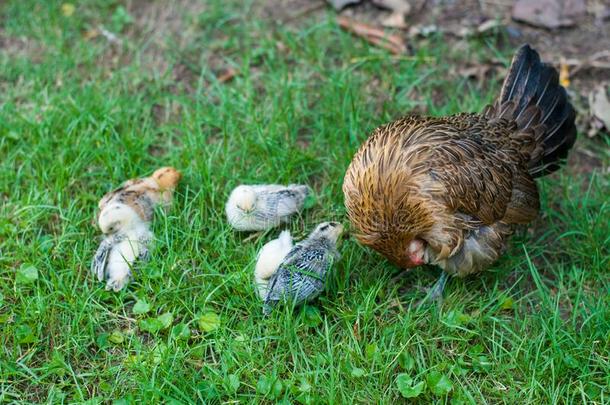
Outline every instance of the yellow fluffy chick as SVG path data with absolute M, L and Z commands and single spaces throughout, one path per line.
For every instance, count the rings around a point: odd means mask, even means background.
M 290 231 L 286 230 L 280 233 L 279 237 L 265 244 L 261 249 L 258 256 L 254 274 L 254 279 L 258 292 L 259 296 L 263 301 L 266 298 L 269 279 L 273 276 L 286 256 L 293 247 L 293 240 Z
M 304 209 L 307 197 L 311 195 L 312 191 L 308 186 L 292 184 L 288 186 L 272 184 L 268 185 L 241 185 L 235 188 L 230 195 L 225 208 L 228 221 L 236 231 L 260 231 L 273 228 L 289 221 L 291 217 Z
M 164 167 L 155 171 L 150 177 L 128 180 L 118 188 L 106 194 L 100 201 L 98 205 L 100 210 L 98 218 L 98 224 L 105 237 L 98 249 L 92 262 L 91 269 L 100 281 L 106 280 L 106 290 L 120 291 L 129 281 L 131 277 L 131 268 L 136 259 L 146 259 L 148 255 L 148 246 L 153 237 L 150 227 L 156 205 L 160 205 L 167 209 L 171 204 L 174 190 L 181 178 L 181 173 L 172 167 Z

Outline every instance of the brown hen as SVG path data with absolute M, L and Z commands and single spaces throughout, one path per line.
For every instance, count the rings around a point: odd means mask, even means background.
M 538 53 L 525 44 L 515 55 L 497 101 L 479 114 L 465 113 L 444 117 L 409 116 L 377 128 L 356 154 L 346 173 L 343 187 L 346 208 L 358 240 L 379 252 L 400 267 L 409 268 L 427 263 L 440 266 L 444 271 L 435 291 L 435 296 L 441 293 L 447 275 L 463 276 L 484 270 L 500 257 L 516 225 L 528 223 L 536 217 L 539 209 L 538 189 L 534 179 L 556 170 L 574 143 L 576 136 L 574 109 L 568 101 L 565 89 L 559 85 L 557 70 L 541 62 Z

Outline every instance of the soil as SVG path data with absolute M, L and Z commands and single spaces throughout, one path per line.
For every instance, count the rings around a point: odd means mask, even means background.
M 462 49 L 468 46 L 468 39 L 459 34 L 466 28 L 476 28 L 485 21 L 496 20 L 500 23 L 500 30 L 486 33 L 484 38 L 499 49 L 513 49 L 524 43 L 530 43 L 540 54 L 542 59 L 558 67 L 565 62 L 584 62 L 581 66 L 569 66 L 568 70 L 570 83 L 568 89 L 579 118 L 577 123 L 583 135 L 588 130 L 588 94 L 601 83 L 610 84 L 610 17 L 601 20 L 590 12 L 574 18 L 574 26 L 554 29 L 540 28 L 516 21 L 511 18 L 515 0 L 409 0 L 413 10 L 406 18 L 407 26 L 404 30 L 390 29 L 386 31 L 403 36 L 408 46 L 408 52 L 412 54 L 423 41 L 409 33 L 409 28 L 433 26 L 442 33 L 447 43 L 454 49 Z M 323 20 L 333 8 L 323 0 L 267 0 L 256 3 L 254 15 L 284 26 L 310 24 L 312 19 Z M 377 7 L 368 0 L 363 0 L 360 4 L 348 6 L 337 14 L 377 27 L 382 27 L 382 22 L 390 15 L 389 11 Z M 590 173 L 604 165 L 591 149 L 595 149 L 589 139 L 578 142 L 568 163 L 575 173 Z M 451 70 L 456 75 L 471 75 L 485 81 L 491 76 L 502 78 L 503 66 L 499 65 L 495 55 L 490 55 L 486 66 L 477 67 L 469 61 L 459 60 L 451 61 L 455 66 Z M 591 67 L 586 62 L 593 56 L 604 52 L 609 53 L 602 60 L 606 63 L 606 67 Z M 603 4 L 603 0 L 586 0 L 587 11 Z M 605 143 L 600 137 L 607 136 L 607 132 L 598 135 L 599 143 Z
M 591 14 L 586 14 L 575 19 L 575 26 L 555 29 L 546 29 L 532 26 L 512 20 L 511 15 L 515 0 L 411 0 L 412 12 L 407 18 L 407 28 L 401 31 L 412 49 L 417 47 L 417 38 L 408 38 L 408 31 L 410 27 L 435 25 L 438 29 L 444 32 L 448 42 L 460 42 L 465 40 L 456 34 L 465 28 L 475 28 L 487 20 L 498 20 L 504 28 L 508 42 L 498 39 L 497 44 L 502 47 L 514 48 L 524 43 L 531 43 L 540 53 L 542 58 L 556 64 L 566 59 L 584 61 L 596 53 L 610 50 L 610 18 L 602 20 Z M 279 24 L 298 24 L 302 16 L 313 16 L 323 19 L 332 8 L 322 0 L 269 0 L 259 2 L 254 14 Z M 339 13 L 362 22 L 381 27 L 381 22 L 390 15 L 389 11 L 377 7 L 369 1 L 364 0 L 359 4 L 347 7 Z M 610 80 L 610 69 L 606 68 L 601 69 L 584 67 L 579 70 L 572 79 L 574 86 L 582 89 L 588 93 L 600 81 Z M 587 8 L 592 9 L 597 0 L 588 0 Z

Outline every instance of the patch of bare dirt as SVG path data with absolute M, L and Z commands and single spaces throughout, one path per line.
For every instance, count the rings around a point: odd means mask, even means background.
M 189 0 L 174 0 L 170 6 L 166 2 L 143 0 L 130 0 L 126 6 L 127 10 L 134 19 L 134 23 L 128 29 L 125 35 L 142 46 L 141 51 L 142 62 L 149 68 L 162 75 L 166 73 L 170 67 L 172 61 L 168 59 L 168 52 L 178 49 L 182 49 L 191 42 L 197 31 L 197 25 L 194 18 L 205 11 L 205 2 Z M 178 72 L 182 77 L 184 72 Z
M 501 80 L 504 76 L 504 66 L 493 54 L 483 55 L 481 60 L 469 60 L 459 57 L 461 48 L 466 55 L 472 39 L 482 39 L 500 49 L 513 49 L 524 43 L 528 43 L 538 50 L 542 59 L 563 70 L 562 80 L 568 89 L 578 113 L 578 125 L 583 139 L 589 125 L 589 93 L 601 83 L 610 81 L 610 58 L 608 45 L 610 41 L 610 17 L 598 11 L 605 3 L 598 0 L 588 0 L 580 2 L 580 13 L 567 16 L 570 26 L 550 29 L 526 24 L 513 19 L 513 9 L 517 0 L 410 0 L 411 12 L 406 16 L 407 27 L 402 30 L 386 30 L 387 33 L 401 34 L 407 44 L 408 54 L 423 46 L 428 46 L 427 35 L 442 35 L 452 51 L 444 62 L 450 65 L 448 74 L 457 78 L 464 77 L 478 81 L 481 88 L 485 88 L 495 80 Z M 577 143 L 566 169 L 576 174 L 588 175 L 595 169 L 607 172 L 599 153 L 581 139 Z M 377 7 L 371 1 L 363 0 L 358 4 L 344 8 L 339 15 L 380 28 L 391 12 Z M 435 103 L 445 102 L 442 90 L 432 94 Z M 332 12 L 328 4 L 320 15 Z M 275 10 L 276 15 L 287 15 L 286 11 Z M 572 9 L 569 3 L 564 10 Z M 610 10 L 607 4 L 603 10 Z
M 0 27 L 0 53 L 4 54 L 7 57 L 12 59 L 19 58 L 26 58 L 35 63 L 41 63 L 44 58 L 44 49 L 38 41 L 24 36 L 17 37 L 9 35 L 5 30 Z
M 571 152 L 567 164 L 567 169 L 570 173 L 577 174 L 584 174 L 589 175 L 596 171 L 608 174 L 608 167 L 605 167 L 604 163 L 601 158 L 597 155 L 595 151 L 590 148 L 591 145 L 587 145 L 583 142 L 576 145 L 576 147 Z M 583 187 L 588 187 L 588 182 L 584 182 Z
M 539 51 L 543 59 L 559 65 L 562 60 L 584 61 L 592 55 L 608 50 L 610 39 L 610 19 L 604 20 L 591 13 L 576 17 L 574 26 L 549 30 L 532 26 L 513 20 L 511 15 L 515 0 L 411 0 L 412 11 L 407 17 L 407 28 L 403 31 L 405 36 L 417 26 L 420 32 L 430 31 L 443 33 L 447 41 L 452 44 L 464 41 L 463 34 L 466 30 L 474 31 L 487 21 L 497 20 L 499 31 L 507 34 L 492 36 L 498 31 L 492 30 L 485 31 L 490 39 L 495 39 L 496 45 L 514 48 L 522 43 L 529 43 Z M 391 12 L 376 7 L 369 2 L 364 2 L 357 6 L 344 9 L 340 14 L 381 27 L 383 21 Z M 587 91 L 601 79 L 610 79 L 610 70 L 586 67 L 578 69 L 578 75 L 574 77 L 574 85 Z M 416 48 L 419 42 L 417 38 L 410 38 L 409 42 L 411 46 Z M 588 9 L 593 10 L 597 0 L 588 0 Z M 504 38 L 508 38 L 508 43 L 504 42 Z
M 320 16 L 325 14 L 327 9 L 331 9 L 324 0 L 268 0 L 254 2 L 252 14 L 260 18 L 280 24 L 296 23 L 299 18 L 309 15 L 315 15 Z
M 125 3 L 126 11 L 133 20 L 121 33 L 105 32 L 105 28 L 101 25 L 83 35 L 91 40 L 107 42 L 107 46 L 103 55 L 100 59 L 100 64 L 108 70 L 108 74 L 119 67 L 131 64 L 137 59 L 144 75 L 152 77 L 169 77 L 176 86 L 180 85 L 187 92 L 193 91 L 202 69 L 199 61 L 183 60 L 181 53 L 197 40 L 200 30 L 197 19 L 206 9 L 206 2 L 191 0 L 176 0 L 170 4 L 160 1 L 138 0 L 130 0 Z M 167 114 L 156 109 L 155 117 Z
M 574 15 L 564 15 L 559 28 L 547 29 L 518 21 L 513 18 L 516 0 L 409 0 L 411 10 L 406 19 L 406 27 L 402 30 L 385 30 L 387 34 L 399 35 L 405 38 L 408 54 L 427 44 L 426 35 L 441 34 L 452 50 L 469 48 L 469 41 L 475 38 L 481 38 L 501 49 L 513 49 L 524 43 L 529 43 L 540 52 L 542 59 L 559 67 L 563 66 L 566 81 L 573 98 L 587 98 L 589 93 L 601 82 L 610 81 L 610 55 L 606 55 L 610 41 L 610 8 L 601 0 L 574 0 L 578 7 L 567 1 L 563 11 Z M 253 15 L 283 26 L 302 25 L 303 21 L 327 19 L 329 13 L 335 13 L 327 0 L 268 0 L 255 2 Z M 452 64 L 449 75 L 473 79 L 486 86 L 489 78 L 502 79 L 503 64 L 491 54 L 479 61 L 460 60 L 453 55 L 448 55 L 446 63 Z M 376 6 L 373 1 L 362 0 L 357 4 L 350 5 L 338 12 L 338 16 L 380 28 L 391 14 L 391 11 Z M 585 115 L 589 105 L 586 101 L 577 105 L 580 118 Z M 563 4 L 560 0 L 548 0 L 547 2 Z M 602 60 L 590 61 L 597 56 L 603 55 Z

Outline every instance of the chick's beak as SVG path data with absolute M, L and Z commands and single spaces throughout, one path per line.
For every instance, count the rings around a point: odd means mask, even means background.
M 254 206 L 249 204 L 247 205 L 237 205 L 237 209 L 238 208 L 242 211 L 247 214 L 249 214 L 254 210 Z
M 330 222 L 329 224 L 333 229 L 334 227 L 333 232 L 337 239 L 339 239 L 343 233 L 344 231 L 344 227 L 341 223 L 337 222 Z

